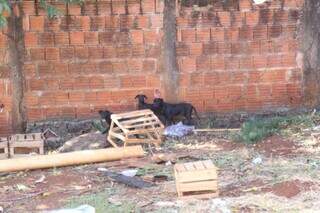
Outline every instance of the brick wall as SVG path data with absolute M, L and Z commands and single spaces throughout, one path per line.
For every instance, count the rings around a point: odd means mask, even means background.
M 107 108 L 115 112 L 135 109 L 134 96 L 141 91 L 152 97 L 154 88 L 162 88 L 161 78 L 161 48 L 163 17 L 163 0 L 107 0 L 87 1 L 83 6 L 71 5 L 67 7 L 63 4 L 54 3 L 66 16 L 52 20 L 48 19 L 44 11 L 35 7 L 34 1 L 23 1 L 25 15 L 24 22 L 26 53 L 24 67 L 24 73 L 26 82 L 25 101 L 28 120 L 31 121 L 62 117 L 80 118 L 95 115 L 98 109 Z M 250 0 L 240 0 L 236 5 L 227 6 L 217 3 L 211 7 L 194 7 L 180 6 L 177 11 L 177 59 L 180 75 L 179 100 L 189 101 L 195 105 L 200 112 L 253 111 L 283 107 L 295 107 L 301 105 L 302 91 L 302 71 L 297 67 L 296 56 L 298 45 L 296 37 L 298 14 L 303 2 L 302 0 L 274 0 L 267 6 L 260 7 L 252 5 Z M 7 75 L 0 77 L 0 100 L 8 105 L 8 111 L 0 116 L 0 132 L 8 132 L 10 128 L 10 83 Z M 0 34 L 0 54 L 5 56 L 5 36 Z M 0 69 L 9 71 L 3 62 Z
M 35 120 L 48 119 L 54 117 L 82 117 L 96 114 L 97 110 L 106 107 L 113 111 L 121 111 L 134 109 L 135 96 L 140 90 L 152 97 L 154 88 L 160 88 L 158 69 L 159 62 L 162 21 L 161 5 L 155 4 L 154 0 L 146 0 L 142 5 L 139 0 L 130 0 L 127 8 L 124 1 L 86 1 L 84 6 L 73 5 L 68 8 L 69 16 L 53 20 L 49 20 L 40 9 L 38 16 L 31 1 L 24 3 L 26 12 L 25 23 L 25 41 L 27 55 L 25 65 L 27 88 L 26 96 L 27 114 L 29 120 Z M 65 12 L 66 8 L 63 3 L 55 5 Z
M 5 110 L 1 113 L 0 114 L 0 136 L 3 136 L 4 133 L 11 133 L 12 129 L 11 128 L 11 111 L 10 113 L 11 105 L 11 86 L 9 78 L 9 68 L 7 64 L 8 62 L 7 41 L 7 37 L 2 33 L 4 32 L 0 32 L 0 104 L 4 104 L 5 106 Z
M 240 0 L 240 5 L 230 5 L 226 8 L 218 4 L 211 8 L 209 7 L 198 8 L 182 7 L 178 19 L 178 59 L 181 75 L 181 85 L 180 89 L 181 99 L 192 102 L 202 111 L 236 111 L 241 110 L 254 111 L 280 107 L 294 107 L 301 104 L 302 90 L 302 71 L 296 65 L 296 55 L 298 44 L 296 37 L 296 32 L 299 10 L 304 2 L 291 0 L 281 1 L 274 0 L 267 6 L 253 6 L 249 0 Z

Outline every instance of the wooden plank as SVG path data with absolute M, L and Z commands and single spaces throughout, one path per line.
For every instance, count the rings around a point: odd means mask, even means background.
M 142 117 L 138 117 L 130 119 L 131 120 L 122 121 L 120 122 L 124 125 L 128 125 L 133 123 L 142 122 L 143 122 L 150 119 L 156 119 L 155 116 L 149 115 L 148 116 L 142 115 Z
M 31 141 L 25 142 L 19 141 L 21 142 L 15 142 L 10 144 L 10 147 L 26 147 L 24 148 L 33 147 L 38 147 L 43 146 L 44 142 L 42 141 Z
M 123 141 L 125 141 L 126 138 L 124 138 L 126 137 L 121 134 L 118 134 L 111 131 L 111 133 L 109 130 L 109 135 L 117 138 Z
M 147 134 L 149 132 L 154 132 L 160 129 L 160 126 L 159 128 L 153 129 L 154 128 L 150 129 L 144 129 L 132 130 L 128 131 L 127 135 L 128 133 L 128 135 L 139 134 Z
M 125 126 L 127 128 L 133 128 L 137 125 L 146 124 L 152 125 L 153 124 L 157 124 L 158 122 L 156 118 L 152 117 L 148 117 L 148 118 L 139 119 L 135 120 L 130 120 L 133 122 L 126 122 L 128 123 L 121 122 L 123 126 Z
M 128 129 L 131 128 L 142 128 L 144 127 L 156 129 L 154 128 L 162 128 L 159 123 L 158 125 L 155 120 L 154 122 L 146 123 L 142 123 L 133 125 L 123 126 Z
M 182 172 L 186 171 L 186 167 L 185 169 L 184 164 L 176 164 L 175 163 L 174 168 L 177 172 L 178 175 L 180 172 Z
M 200 181 L 202 182 L 186 183 L 178 183 L 179 185 L 180 191 L 183 192 L 199 191 L 216 190 L 218 189 L 218 186 L 217 181 Z
M 199 194 L 193 195 L 184 195 L 182 191 L 181 196 L 180 194 L 179 199 L 183 200 L 194 199 L 206 199 L 218 197 L 219 193 L 218 191 L 212 191 L 212 193 Z
M 196 169 L 193 164 L 192 162 L 188 162 L 190 163 L 185 163 L 184 165 L 187 171 L 194 171 Z
M 125 113 L 113 114 L 111 115 L 111 119 L 119 119 L 117 120 L 121 119 L 128 118 L 136 116 L 145 115 L 153 114 L 153 112 L 151 110 L 147 109 L 145 110 L 139 110 Z
M 186 171 L 178 173 L 179 177 L 179 182 L 183 183 L 184 182 L 191 182 L 204 181 L 217 180 L 217 172 L 214 170 L 203 170 L 199 171 Z
M 201 170 L 205 169 L 205 167 L 202 162 L 196 161 L 198 162 L 194 162 L 194 166 L 195 166 L 197 170 Z
M 208 169 L 216 168 L 214 164 L 213 164 L 211 160 L 205 160 L 207 161 L 202 161 L 203 165 Z

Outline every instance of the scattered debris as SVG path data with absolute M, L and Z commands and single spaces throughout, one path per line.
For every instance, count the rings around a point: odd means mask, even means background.
M 136 177 L 129 177 L 124 175 L 109 171 L 104 172 L 105 175 L 111 178 L 111 179 L 120 183 L 122 183 L 131 187 L 138 188 L 142 188 L 155 186 L 154 184 L 145 181 L 140 178 Z
M 154 154 L 151 158 L 152 161 L 158 164 L 166 163 L 166 162 L 170 161 L 171 162 L 176 162 L 176 155 L 172 154 L 164 154 L 160 153 L 162 154 Z
M 130 169 L 132 170 L 125 170 L 120 173 L 123 175 L 129 177 L 133 177 L 137 174 L 138 170 L 134 169 Z
M 30 188 L 22 184 L 17 184 L 16 186 L 17 190 L 21 191 L 25 191 L 30 190 Z
M 35 181 L 35 183 L 42 183 L 45 179 L 45 175 L 42 175 L 40 178 Z
M 58 137 L 58 136 L 55 132 L 48 128 L 48 130 L 47 128 L 44 132 L 43 130 L 43 133 L 42 133 L 45 139 L 52 137 Z
M 231 213 L 232 212 L 225 201 L 219 198 L 215 198 L 217 199 L 212 199 L 210 205 L 210 212 L 229 213 Z
M 112 197 L 110 197 L 109 199 L 108 197 L 108 202 L 116 206 L 121 206 L 122 204 L 122 202 Z
M 153 182 L 161 182 L 168 181 L 168 176 L 164 175 L 156 175 L 154 176 L 153 177 Z
M 94 213 L 96 212 L 94 207 L 93 207 L 89 205 L 82 205 L 78 207 L 73 209 L 63 209 L 59 210 L 45 211 L 42 213 Z
M 195 128 L 194 126 L 189 126 L 185 125 L 181 122 L 177 123 L 177 124 L 166 127 L 163 134 L 166 136 L 173 137 L 182 137 L 186 135 L 191 134 Z
M 261 164 L 262 162 L 262 158 L 260 157 L 258 157 L 254 159 L 253 158 L 252 163 L 258 165 L 256 164 Z
M 106 168 L 99 168 L 96 170 L 104 172 L 109 170 Z

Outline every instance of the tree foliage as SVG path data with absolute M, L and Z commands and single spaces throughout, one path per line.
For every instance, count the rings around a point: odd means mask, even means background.
M 0 0 L 0 27 L 2 27 L 6 26 L 7 22 L 7 18 L 10 14 L 12 10 L 11 0 Z M 58 9 L 49 3 L 45 0 L 40 0 L 39 2 L 39 6 L 47 12 L 47 16 L 52 19 L 62 14 Z M 59 1 L 63 2 L 66 4 L 83 4 L 84 0 L 56 0 Z

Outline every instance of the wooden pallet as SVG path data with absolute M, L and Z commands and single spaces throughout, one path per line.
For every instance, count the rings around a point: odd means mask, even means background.
M 176 187 L 179 198 L 208 198 L 217 197 L 218 195 L 217 173 L 217 169 L 214 165 L 211 160 L 202 161 L 194 162 L 179 164 L 175 164 L 174 169 L 175 178 L 176 182 Z
M 44 154 L 44 139 L 42 134 L 40 133 L 32 133 L 30 134 L 19 134 L 13 135 L 9 137 L 9 144 L 10 156 L 11 158 L 24 157 L 28 156 L 36 150 L 37 154 Z M 22 154 L 17 152 L 18 150 L 22 150 Z
M 126 113 L 116 114 L 112 114 L 111 117 L 112 121 L 110 127 L 107 140 L 115 147 L 119 147 L 118 146 L 115 141 L 119 140 L 123 142 L 125 148 L 128 144 L 145 143 L 153 144 L 159 146 L 161 142 L 161 136 L 164 130 L 164 126 L 158 118 L 154 114 L 151 110 L 145 109 L 147 110 L 140 110 Z
M 8 139 L 4 137 L 0 137 L 0 161 L 1 159 L 5 159 L 9 158 L 8 142 Z

